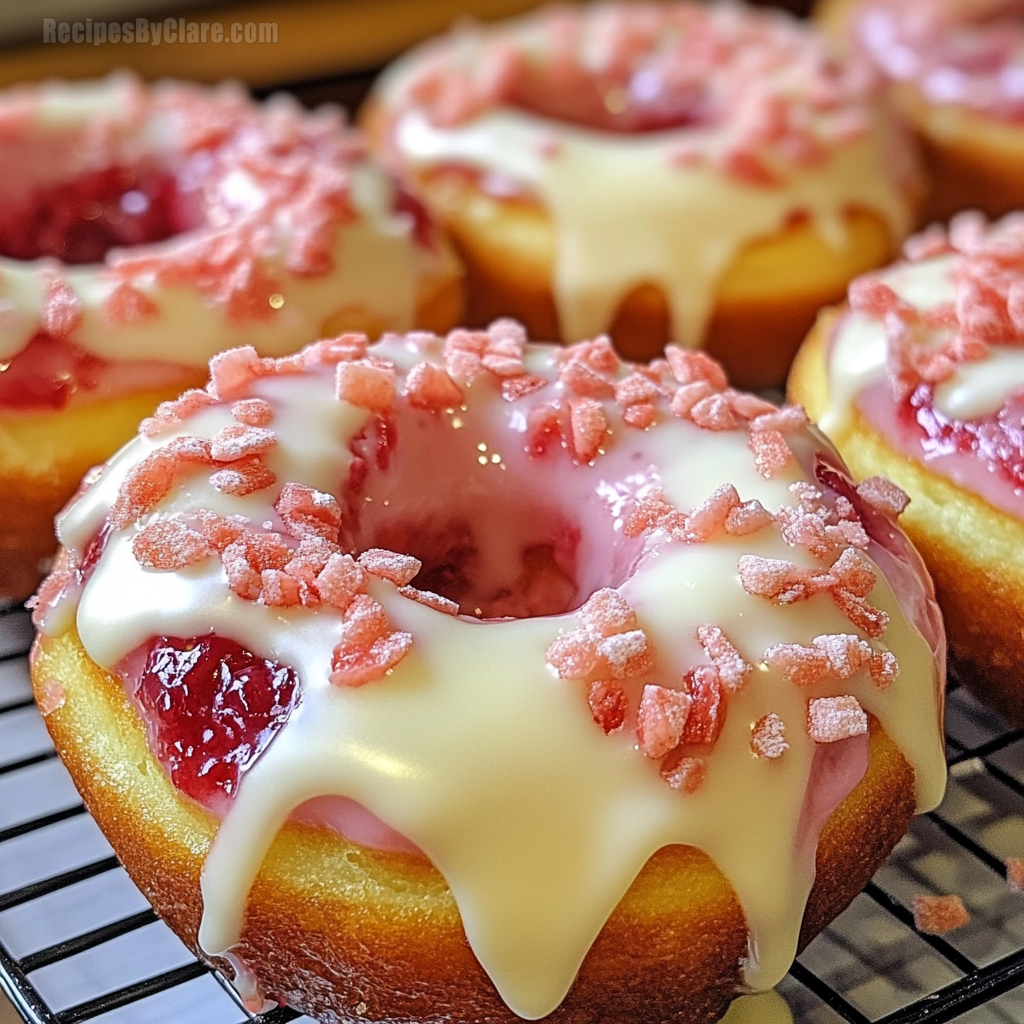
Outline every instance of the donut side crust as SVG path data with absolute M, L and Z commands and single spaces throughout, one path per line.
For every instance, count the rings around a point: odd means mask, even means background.
M 857 479 L 877 474 L 889 477 L 912 497 L 899 522 L 919 551 L 935 581 L 937 597 L 944 616 L 950 650 L 960 678 L 983 701 L 1011 721 L 1024 726 L 1024 562 L 1024 524 L 895 449 L 855 410 L 849 428 L 832 438 Z M 789 382 L 789 399 L 804 405 L 812 419 L 819 419 L 829 402 L 825 358 L 829 335 L 838 312 L 824 313 L 797 357 Z
M 251 893 L 239 953 L 265 985 L 265 993 L 325 1021 L 518 1022 L 499 998 L 467 945 L 455 902 L 438 872 L 422 858 L 361 848 L 329 831 L 291 823 L 277 836 Z M 119 681 L 91 662 L 74 632 L 36 643 L 32 673 L 36 688 L 56 680 L 64 689 L 64 704 L 46 716 L 48 728 L 86 803 L 131 876 L 167 922 L 194 952 L 201 909 L 199 874 L 216 825 L 208 814 L 179 796 L 146 746 L 143 728 Z M 748 940 L 742 912 L 728 882 L 703 851 L 672 845 L 652 856 L 599 935 L 564 1003 L 547 1019 L 557 1024 L 596 1020 L 643 1024 L 718 1020 L 737 989 Z M 913 769 L 872 719 L 870 764 L 865 778 L 828 821 L 819 842 L 818 875 L 805 916 L 801 946 L 849 904 L 906 831 L 913 812 Z

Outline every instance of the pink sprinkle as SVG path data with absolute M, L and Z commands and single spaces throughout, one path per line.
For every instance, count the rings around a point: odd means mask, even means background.
M 583 397 L 569 401 L 570 413 L 572 448 L 576 457 L 580 462 L 587 463 L 595 458 L 607 433 L 607 422 L 603 406 L 596 399 Z
M 559 679 L 582 679 L 588 677 L 598 663 L 597 638 L 584 629 L 578 629 L 558 635 L 546 651 L 546 660 L 555 670 Z
M 724 529 L 730 512 L 740 504 L 738 494 L 733 484 L 724 484 L 719 487 L 702 503 L 695 508 L 685 519 L 685 539 L 692 542 L 702 542 L 708 540 L 716 533 Z
M 789 745 L 785 738 L 785 726 L 782 720 L 774 713 L 769 713 L 761 718 L 753 725 L 750 746 L 751 750 L 756 756 L 766 759 L 773 760 L 779 758 L 789 749 Z
M 626 600 L 613 588 L 602 588 L 594 593 L 580 609 L 580 618 L 585 628 L 603 637 L 635 630 L 637 622 L 635 613 Z
M 481 363 L 485 369 L 502 378 L 512 378 L 526 373 L 521 356 L 507 355 L 492 352 L 488 352 L 481 358 Z
M 567 362 L 579 360 L 587 365 L 598 374 L 609 376 L 618 372 L 621 362 L 612 345 L 610 339 L 606 336 L 602 336 L 595 339 L 576 343 L 564 349 L 564 357 Z
M 233 417 L 241 424 L 254 427 L 264 427 L 273 420 L 273 407 L 266 400 L 259 398 L 250 398 L 237 401 L 232 405 L 231 410 Z
M 721 391 L 727 387 L 727 377 L 720 364 L 704 352 L 683 349 L 676 345 L 668 345 L 664 351 L 673 375 L 679 384 L 684 385 L 700 381 L 708 383 L 713 390 Z
M 44 718 L 48 717 L 66 704 L 66 691 L 60 682 L 52 678 L 47 680 L 38 687 L 35 694 L 35 698 L 38 709 Z
M 236 496 L 245 496 L 276 484 L 276 476 L 262 461 L 258 455 L 232 463 L 229 467 L 213 473 L 210 477 L 211 484 L 218 490 L 224 493 Z
M 283 569 L 293 557 L 293 551 L 279 534 L 273 533 L 246 533 L 243 538 L 245 546 L 245 552 L 249 565 L 259 573 L 268 568 Z
M 366 357 L 369 340 L 365 334 L 350 332 L 331 339 L 320 340 L 304 350 L 305 360 L 311 364 L 337 365 L 338 363 L 358 360 Z
M 366 593 L 359 593 L 352 598 L 343 614 L 343 643 L 347 649 L 367 649 L 372 643 L 388 634 L 391 629 L 389 620 L 385 610 L 381 605 Z
M 504 400 L 510 402 L 517 401 L 545 387 L 549 383 L 545 378 L 528 374 L 524 374 L 519 376 L 506 378 L 501 381 L 501 393 Z
M 745 536 L 756 532 L 772 524 L 773 518 L 756 499 L 734 506 L 729 512 L 725 524 L 725 531 L 732 536 Z
M 909 504 L 910 498 L 902 489 L 884 477 L 873 476 L 866 479 L 858 485 L 857 490 L 858 495 L 880 512 L 893 518 L 899 516 Z
M 595 680 L 588 685 L 587 700 L 594 721 L 601 727 L 605 734 L 609 734 L 623 725 L 628 707 L 627 697 L 623 689 L 615 683 L 605 680 Z
M 691 383 L 684 384 L 677 388 L 670 404 L 671 411 L 674 416 L 681 418 L 690 418 L 693 409 L 700 402 L 716 393 L 708 381 L 699 380 Z
M 200 533 L 187 527 L 180 520 L 166 519 L 150 523 L 133 538 L 132 550 L 137 561 L 144 567 L 161 571 L 170 571 L 180 569 L 203 560 L 209 555 L 209 549 L 205 537 Z
M 79 301 L 74 291 L 62 280 L 54 278 L 49 281 L 44 299 L 41 317 L 42 327 L 46 333 L 57 339 L 67 339 L 80 324 L 82 315 Z
M 639 708 L 636 733 L 642 751 L 648 758 L 659 759 L 677 746 L 680 742 L 689 712 L 691 701 L 690 696 L 682 691 L 668 688 L 653 684 L 644 685 Z
M 108 322 L 115 326 L 132 324 L 148 318 L 157 316 L 160 308 L 144 293 L 126 281 L 122 281 L 115 286 L 104 303 L 104 308 Z
M 728 692 L 735 692 L 741 688 L 753 670 L 752 666 L 745 661 L 720 628 L 710 625 L 703 625 L 697 628 L 697 637 L 708 657 L 717 669 L 721 683 Z
M 442 613 L 454 616 L 459 615 L 460 609 L 459 604 L 434 592 L 420 589 L 410 586 L 399 587 L 399 593 L 408 598 Z
M 639 403 L 650 403 L 659 397 L 661 393 L 660 388 L 646 375 L 637 371 L 634 371 L 614 385 L 614 393 L 616 402 L 621 406 L 627 406 Z
M 656 418 L 656 409 L 652 403 L 642 402 L 627 406 L 623 413 L 623 419 L 626 424 L 637 429 L 646 429 L 653 425 Z
M 764 653 L 764 663 L 781 670 L 786 681 L 801 687 L 815 684 L 828 678 L 829 662 L 827 654 L 818 648 L 805 646 L 798 644 L 779 644 L 769 647 Z
M 776 430 L 751 430 L 749 437 L 749 446 L 754 455 L 755 465 L 759 473 L 767 479 L 771 479 L 793 461 L 792 453 L 782 433 Z
M 801 430 L 806 427 L 809 421 L 806 413 L 801 406 L 788 405 L 762 414 L 754 418 L 750 425 L 751 431 L 777 431 L 781 433 L 794 432 Z
M 562 365 L 559 374 L 559 381 L 567 390 L 578 396 L 597 398 L 609 398 L 613 396 L 616 390 L 615 386 L 587 364 L 583 359 L 575 358 Z
M 231 462 L 248 457 L 265 453 L 277 444 L 275 432 L 264 428 L 238 425 L 222 427 L 212 438 L 210 452 L 213 459 L 219 462 Z
M 261 573 L 261 584 L 262 598 L 265 605 L 275 607 L 294 607 L 301 604 L 300 589 L 300 582 L 280 569 L 264 569 Z
M 298 540 L 310 536 L 317 536 L 336 542 L 342 518 L 341 508 L 333 496 L 296 483 L 285 483 L 274 507 L 284 521 L 286 531 Z
M 143 420 L 139 432 L 145 436 L 153 436 L 176 427 L 201 408 L 216 404 L 216 399 L 206 391 L 195 389 L 186 390 L 178 399 L 160 403 L 154 415 Z
M 421 561 L 412 556 L 379 548 L 371 548 L 359 555 L 358 562 L 363 569 L 373 575 L 390 581 L 400 587 L 407 586 L 419 572 L 422 566 Z
M 667 516 L 675 512 L 674 508 L 664 497 L 661 491 L 656 491 L 649 495 L 638 499 L 626 519 L 623 529 L 624 535 L 631 538 L 640 536 L 647 531 L 657 529 L 662 520 Z
M 735 429 L 737 425 L 737 420 L 727 400 L 721 394 L 714 394 L 697 402 L 690 411 L 690 417 L 695 424 L 704 429 L 715 431 L 726 431 Z
M 351 687 L 358 687 L 383 678 L 392 671 L 411 649 L 413 638 L 409 632 L 395 631 L 374 641 L 368 649 L 347 650 L 339 644 L 335 649 L 332 661 L 332 672 L 329 678 L 332 685 Z
M 239 521 L 242 517 L 223 517 L 209 510 L 201 509 L 195 514 L 200 523 L 200 529 L 212 550 L 222 553 L 229 545 L 242 537 L 246 533 L 247 523 Z
M 209 439 L 186 435 L 172 439 L 162 450 L 179 463 L 191 463 L 203 465 L 214 465 L 212 454 L 212 443 Z
M 683 742 L 688 745 L 711 747 L 717 740 L 725 721 L 725 706 L 724 691 L 718 669 L 712 665 L 697 665 L 686 673 L 683 680 L 686 691 L 691 696 L 691 703 L 682 738 Z
M 706 781 L 707 765 L 705 759 L 698 757 L 681 757 L 673 763 L 663 765 L 660 772 L 662 777 L 671 788 L 682 793 L 693 793 Z
M 365 588 L 365 577 L 362 569 L 349 554 L 331 553 L 315 578 L 316 588 L 320 597 L 325 603 L 344 611 L 355 596 Z M 302 565 L 295 565 L 293 560 L 285 568 L 292 576 Z
M 251 346 L 244 346 L 238 348 L 227 350 L 216 355 L 210 360 L 210 383 L 207 389 L 214 398 L 225 400 L 241 395 L 250 383 L 262 376 L 263 372 L 262 362 L 255 348 Z
M 889 617 L 887 613 L 879 609 L 874 608 L 866 602 L 865 598 L 842 587 L 836 587 L 832 592 L 833 601 L 840 610 L 848 617 L 852 624 L 866 633 L 871 637 L 876 638 L 883 634 L 889 623 Z
M 170 491 L 175 477 L 177 462 L 173 455 L 163 449 L 158 449 L 149 455 L 126 474 L 110 513 L 110 522 L 115 530 L 122 529 L 130 523 L 153 510 Z
M 865 734 L 868 728 L 867 716 L 855 697 L 851 695 L 810 699 L 808 703 L 807 718 L 807 733 L 811 740 L 817 743 L 830 743 Z
M 729 389 L 725 393 L 731 407 L 736 414 L 748 420 L 753 420 L 762 415 L 774 413 L 778 410 L 771 402 L 749 393 L 736 391 Z
M 407 374 L 405 392 L 411 405 L 434 412 L 439 412 L 461 405 L 463 401 L 463 394 L 461 389 L 443 368 L 424 361 L 413 367 Z
M 860 597 L 865 597 L 876 584 L 877 578 L 871 562 L 862 552 L 853 547 L 847 547 L 831 567 L 830 573 L 841 587 Z
M 1006 875 L 1007 883 L 1011 891 L 1015 893 L 1024 893 L 1024 859 L 1011 856 L 1005 859 L 1004 863 L 1006 870 Z
M 894 290 L 874 275 L 868 275 L 854 280 L 849 287 L 849 302 L 852 309 L 880 319 L 900 305 L 901 301 Z
M 393 367 L 382 366 L 368 358 L 354 361 L 339 363 L 336 369 L 336 397 L 353 405 L 370 409 L 377 412 L 388 412 L 394 405 L 396 373 Z
M 648 673 L 653 667 L 653 656 L 646 635 L 642 630 L 637 629 L 603 638 L 597 643 L 597 654 L 600 662 L 607 667 L 607 671 L 613 679 L 633 678 Z
M 967 925 L 971 918 L 961 898 L 954 894 L 939 896 L 919 894 L 913 897 L 912 904 L 915 926 L 918 932 L 929 934 L 943 934 Z

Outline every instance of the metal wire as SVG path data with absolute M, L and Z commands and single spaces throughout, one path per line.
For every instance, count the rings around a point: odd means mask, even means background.
M 958 689 L 949 699 L 948 756 L 951 771 L 950 792 L 940 809 L 916 821 L 909 836 L 850 909 L 808 947 L 779 989 L 800 1024 L 844 1021 L 848 1024 L 940 1024 L 964 1016 L 992 1022 L 1021 1020 L 1023 1010 L 1000 1006 L 1008 994 L 1024 1009 L 1024 900 L 1005 885 L 1004 846 L 1015 841 L 1003 825 L 1024 820 L 1024 732 L 1012 730 Z M 38 875 L 8 887 L 10 852 L 20 842 L 43 842 L 49 836 L 93 826 L 83 806 L 73 797 L 60 805 L 60 788 L 67 780 L 46 735 L 8 759 L 4 724 L 17 717 L 19 734 L 39 720 L 28 692 L 26 656 L 30 634 L 22 610 L 0 610 L 0 987 L 29 1024 L 75 1024 L 95 1019 L 177 1023 L 188 1020 L 285 1024 L 299 1016 L 286 1006 L 252 1017 L 229 985 L 181 947 L 124 983 L 77 1000 L 51 981 L 49 974 L 88 957 L 90 978 L 122 959 L 125 941 L 141 947 L 143 937 L 166 943 L 169 933 L 151 910 L 142 906 L 108 920 L 104 900 L 95 900 L 96 922 L 56 941 L 25 948 L 23 916 L 49 899 L 97 883 L 127 880 L 110 850 L 85 842 L 77 859 L 73 843 L 62 851 L 68 866 L 52 872 L 41 862 Z M 972 883 L 961 892 L 974 917 L 970 928 L 944 937 L 915 932 L 908 892 L 941 890 L 957 880 Z M 9 822 L 2 815 L 24 783 L 37 786 L 40 772 L 52 774 L 54 783 L 40 788 L 44 809 Z M 203 1010 L 182 1010 L 190 999 Z M 1024 854 L 1024 828 L 1016 838 Z M 45 794 L 57 790 L 56 807 Z

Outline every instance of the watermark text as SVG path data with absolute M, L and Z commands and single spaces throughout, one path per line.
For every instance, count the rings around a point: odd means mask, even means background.
M 49 18 L 42 18 L 43 44 L 82 44 L 98 46 L 108 44 L 126 44 L 159 46 L 165 44 L 278 44 L 278 22 L 235 22 L 228 24 L 217 21 L 209 22 L 170 17 L 162 20 L 137 18 L 132 21 L 101 21 L 88 18 L 83 21 L 70 22 Z

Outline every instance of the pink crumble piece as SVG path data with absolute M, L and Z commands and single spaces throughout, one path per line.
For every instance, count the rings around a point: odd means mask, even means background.
M 649 758 L 660 759 L 680 744 L 692 700 L 685 692 L 652 684 L 644 686 L 639 708 L 636 733 L 642 752 Z
M 482 366 L 491 373 L 501 378 L 512 378 L 524 375 L 526 371 L 521 356 L 509 355 L 488 351 L 481 359 Z
M 685 517 L 683 531 L 669 530 L 674 539 L 682 539 L 692 542 L 704 542 L 725 528 L 729 513 L 740 504 L 739 496 L 733 484 L 722 484 L 709 497 Z
M 707 774 L 707 764 L 704 758 L 683 756 L 677 759 L 667 758 L 660 770 L 661 776 L 670 787 L 679 792 L 689 794 L 695 792 L 704 784 Z
M 602 637 L 628 632 L 636 629 L 637 621 L 635 613 L 626 600 L 613 588 L 602 588 L 594 593 L 580 609 L 581 622 L 586 629 Z
M 624 723 L 628 705 L 627 697 L 623 689 L 615 683 L 607 680 L 595 680 L 588 685 L 587 700 L 592 717 L 606 735 L 619 729 Z
M 264 374 L 263 362 L 253 346 L 243 346 L 238 348 L 227 350 L 216 355 L 210 360 L 210 380 L 208 390 L 212 396 L 220 400 L 226 400 L 242 396 L 249 385 Z
M 686 673 L 683 681 L 691 702 L 682 737 L 682 741 L 688 745 L 711 747 L 715 744 L 724 724 L 726 707 L 723 688 L 718 669 L 712 665 L 697 665 Z
M 559 679 L 583 679 L 590 675 L 598 663 L 597 644 L 598 638 L 584 629 L 577 629 L 558 635 L 546 650 L 546 660 L 555 670 Z
M 236 401 L 231 407 L 231 412 L 234 418 L 241 424 L 254 427 L 264 427 L 273 420 L 273 408 L 269 402 L 260 398 L 250 398 Z
M 140 434 L 151 437 L 177 427 L 201 408 L 217 404 L 217 400 L 205 390 L 191 389 L 186 391 L 177 399 L 160 403 L 154 415 L 143 420 L 140 426 Z
M 880 319 L 901 305 L 901 301 L 895 291 L 875 275 L 867 275 L 854 280 L 849 287 L 849 302 L 852 309 Z
M 732 536 L 745 536 L 755 533 L 772 524 L 774 520 L 772 516 L 756 499 L 732 507 L 726 517 L 725 526 L 725 532 Z
M 894 518 L 900 515 L 906 508 L 910 501 L 909 496 L 899 487 L 884 477 L 873 476 L 866 479 L 857 486 L 857 494 L 874 508 L 883 514 Z
M 401 586 L 398 592 L 403 596 L 447 615 L 458 616 L 460 612 L 460 607 L 458 603 L 431 591 L 423 590 L 410 586 Z
M 425 361 L 419 363 L 410 370 L 406 378 L 405 393 L 411 406 L 434 412 L 439 412 L 461 405 L 464 399 L 462 389 L 458 386 L 445 369 Z
M 728 389 L 725 393 L 731 407 L 736 414 L 748 420 L 753 420 L 760 416 L 777 412 L 777 407 L 772 403 L 753 394 Z
M 837 607 L 845 614 L 852 624 L 874 638 L 880 637 L 885 631 L 889 622 L 889 617 L 887 613 L 868 604 L 864 598 L 842 587 L 836 587 L 832 592 L 832 598 Z
M 215 488 L 223 493 L 237 496 L 244 496 L 268 488 L 276 483 L 276 476 L 262 461 L 257 455 L 238 461 L 211 474 L 210 481 Z
M 340 549 L 337 544 L 323 537 L 315 535 L 309 535 L 302 538 L 292 557 L 283 569 L 298 580 L 308 585 L 315 584 L 317 576 L 322 572 L 333 554 L 340 554 Z
M 261 571 L 261 587 L 262 599 L 265 605 L 273 607 L 296 607 L 302 603 L 300 585 L 299 581 L 282 570 L 269 568 Z
M 1019 894 L 1024 893 L 1024 859 L 1012 856 L 1005 858 L 1004 864 L 1006 871 L 1006 876 L 1007 884 L 1011 891 Z
M 580 358 L 572 358 L 561 366 L 558 379 L 565 389 L 577 396 L 597 398 L 612 398 L 616 393 L 616 386 Z
M 690 418 L 692 411 L 697 404 L 707 399 L 716 393 L 708 381 L 699 380 L 683 385 L 676 389 L 670 404 L 670 410 L 674 416 L 686 419 Z
M 110 522 L 115 530 L 121 529 L 153 510 L 170 491 L 176 475 L 177 461 L 174 455 L 164 449 L 157 449 L 126 473 L 110 513 Z
M 353 405 L 377 412 L 388 412 L 394 405 L 396 374 L 393 367 L 381 365 L 368 358 L 349 362 L 338 363 L 336 371 L 336 397 Z
M 751 595 L 764 597 L 776 604 L 789 604 L 809 597 L 825 588 L 827 584 L 815 579 L 814 574 L 790 561 L 765 558 L 753 555 L 742 555 L 738 561 L 738 566 L 741 583 L 745 591 Z
M 274 507 L 284 522 L 286 531 L 298 540 L 308 536 L 319 536 L 331 541 L 337 541 L 342 515 L 340 505 L 332 495 L 292 482 L 285 484 Z
M 817 683 L 827 678 L 830 670 L 827 653 L 815 646 L 806 646 L 798 644 L 779 644 L 769 647 L 764 653 L 764 663 L 780 669 L 785 680 L 795 685 L 803 687 Z
M 161 571 L 172 571 L 203 561 L 210 553 L 208 543 L 202 533 L 191 529 L 178 519 L 165 519 L 150 523 L 133 538 L 132 548 L 135 559 L 144 567 Z
M 862 552 L 853 547 L 846 547 L 833 564 L 829 572 L 836 580 L 838 585 L 863 598 L 870 592 L 877 582 L 877 577 L 870 561 Z
M 592 398 L 579 398 L 570 401 L 571 447 L 576 458 L 583 463 L 591 462 L 596 456 L 607 434 L 607 421 L 604 409 L 600 402 Z
M 248 521 L 242 521 L 240 517 L 223 517 L 213 511 L 202 509 L 195 512 L 195 517 L 199 522 L 199 528 L 211 548 L 218 553 L 222 553 L 228 545 L 240 539 L 247 531 L 249 526 Z
M 66 282 L 58 278 L 49 280 L 44 300 L 41 316 L 42 327 L 46 333 L 57 339 L 67 339 L 80 324 L 82 315 L 79 301 L 75 293 Z
M 245 546 L 245 556 L 251 567 L 259 573 L 268 568 L 283 569 L 293 557 L 293 551 L 278 533 L 258 533 L 248 532 L 241 538 Z
M 624 522 L 623 532 L 626 537 L 635 538 L 650 530 L 656 530 L 664 518 L 675 512 L 674 508 L 664 497 L 660 490 L 638 499 Z
M 359 594 L 354 597 L 343 615 L 342 637 L 333 652 L 330 682 L 337 686 L 357 687 L 384 678 L 405 656 L 412 647 L 412 635 L 406 632 L 392 631 L 385 610 L 367 594 Z
M 785 726 L 780 717 L 772 712 L 762 717 L 752 726 L 750 747 L 752 752 L 758 757 L 769 760 L 775 760 L 782 756 L 789 748 L 789 744 L 785 739 Z
M 545 387 L 549 383 L 545 378 L 529 374 L 525 374 L 503 379 L 501 383 L 501 393 L 504 400 L 510 402 L 515 402 Z
M 807 716 L 807 733 L 811 740 L 817 743 L 830 743 L 865 734 L 868 729 L 867 715 L 855 697 L 851 695 L 815 698 L 808 701 Z
M 230 425 L 220 429 L 211 440 L 210 455 L 216 462 L 232 462 L 248 457 L 263 454 L 277 445 L 275 432 L 264 428 L 240 425 Z
M 776 431 L 780 433 L 795 432 L 803 429 L 808 425 L 809 420 L 805 411 L 801 406 L 793 405 L 788 405 L 763 413 L 755 417 L 750 425 L 752 431 Z
M 716 668 L 722 685 L 729 692 L 736 692 L 744 685 L 753 670 L 752 666 L 744 660 L 735 647 L 727 638 L 721 629 L 712 625 L 703 625 L 697 628 L 697 637 L 709 659 Z
M 530 409 L 527 420 L 527 450 L 533 458 L 542 456 L 554 446 L 560 446 L 562 442 L 562 424 L 561 411 L 558 405 L 553 403 L 548 403 Z
M 653 667 L 653 655 L 646 634 L 641 630 L 638 629 L 605 637 L 597 642 L 598 669 L 605 669 L 612 679 L 622 679 L 633 678 L 648 673 Z
M 689 415 L 692 421 L 701 428 L 713 431 L 731 431 L 737 427 L 738 421 L 726 398 L 719 394 L 713 394 L 697 402 L 690 411 Z
M 359 360 L 365 358 L 369 344 L 369 338 L 363 333 L 349 332 L 331 339 L 323 339 L 306 348 L 303 355 L 307 364 L 337 365 L 338 363 Z
M 610 340 L 607 336 L 601 336 L 592 340 L 582 341 L 569 346 L 563 350 L 562 356 L 566 362 L 578 361 L 583 363 L 598 374 L 607 377 L 614 375 L 620 370 L 621 361 L 614 349 Z
M 642 402 L 627 406 L 623 413 L 623 420 L 627 425 L 637 429 L 645 430 L 653 425 L 657 417 L 656 407 L 652 403 Z
M 793 455 L 782 433 L 777 430 L 757 430 L 751 429 L 748 444 L 753 453 L 757 470 L 765 479 L 772 479 L 793 461 Z
M 358 563 L 366 572 L 389 581 L 400 587 L 408 585 L 419 572 L 422 567 L 421 561 L 412 556 L 379 548 L 371 548 L 359 555 Z
M 66 691 L 60 682 L 52 678 L 45 681 L 37 690 L 35 696 L 37 706 L 42 716 L 46 718 L 64 706 L 66 702 Z
M 331 553 L 315 577 L 316 590 L 323 602 L 344 611 L 356 595 L 365 590 L 365 574 L 361 568 L 349 554 Z M 285 566 L 285 571 L 294 576 L 300 575 L 296 572 L 297 567 L 294 559 Z M 309 565 L 310 572 L 315 568 L 315 562 Z
M 635 370 L 614 385 L 614 394 L 616 402 L 623 408 L 638 403 L 651 403 L 661 395 L 661 389 L 644 373 Z
M 156 303 L 143 292 L 126 281 L 120 281 L 113 289 L 104 302 L 104 310 L 107 320 L 111 325 L 116 326 L 132 324 L 158 315 L 159 309 Z
M 967 925 L 972 919 L 960 896 L 953 894 L 942 896 L 919 894 L 913 897 L 912 905 L 915 927 L 920 933 L 940 935 Z
M 697 350 L 685 350 L 676 345 L 668 345 L 664 351 L 673 375 L 679 384 L 684 385 L 699 381 L 708 383 L 714 391 L 723 391 L 728 385 L 727 377 L 721 365 L 704 352 Z

